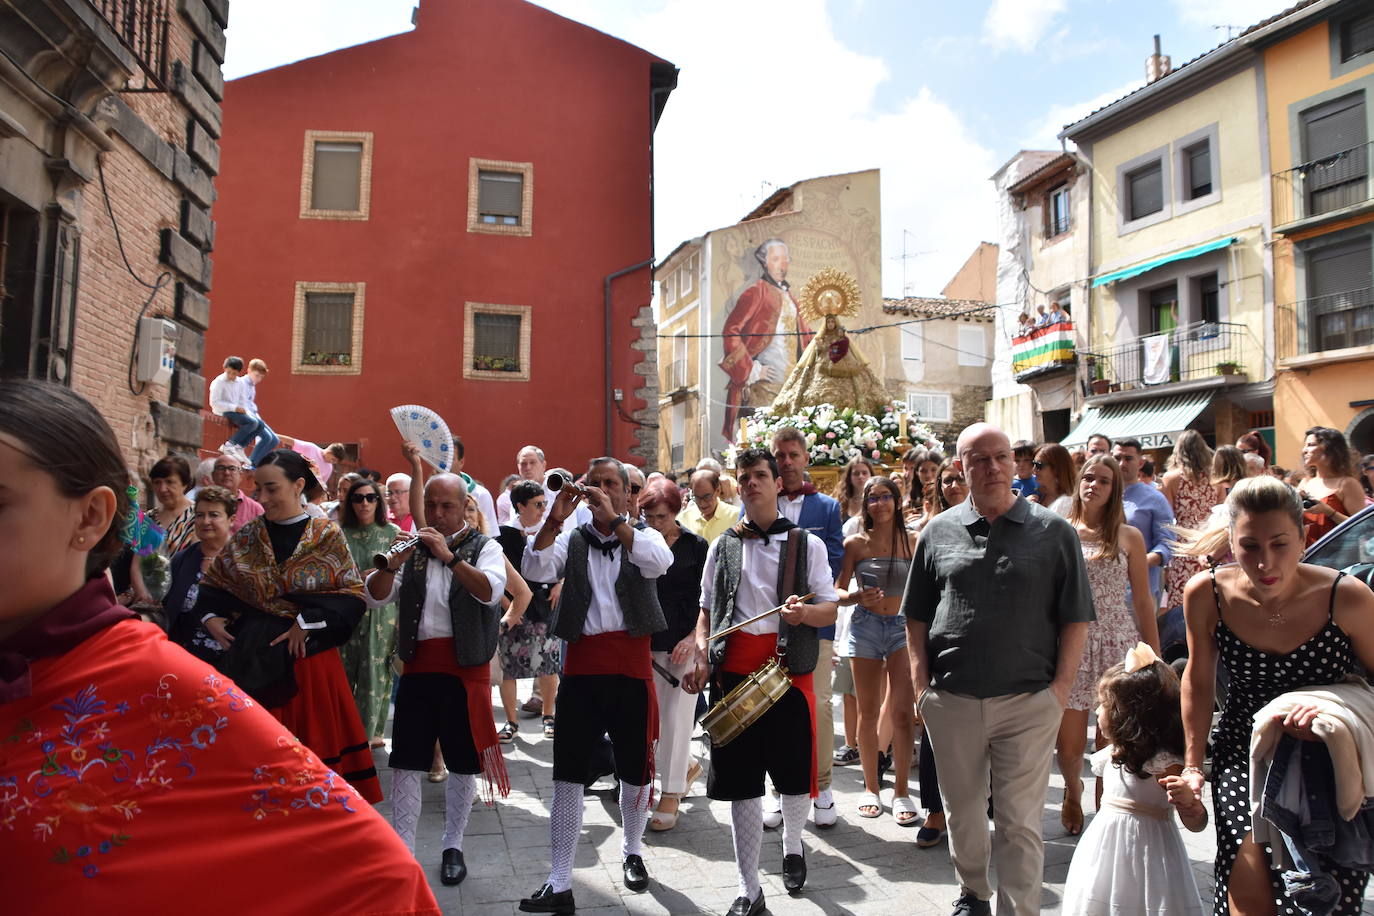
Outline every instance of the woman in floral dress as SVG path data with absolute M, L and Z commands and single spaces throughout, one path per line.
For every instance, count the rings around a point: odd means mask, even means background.
M 1168 470 L 1164 476 L 1162 489 L 1174 512 L 1175 524 L 1180 528 L 1199 531 L 1207 524 L 1212 508 L 1221 501 L 1221 496 L 1210 475 L 1214 455 L 1199 432 L 1189 429 L 1180 436 L 1168 461 Z M 1164 586 L 1167 592 L 1167 608 L 1182 604 L 1184 588 L 1190 578 L 1205 567 L 1204 559 L 1190 556 L 1174 556 L 1165 569 Z
M 1148 580 L 1147 547 L 1140 532 L 1126 521 L 1122 495 L 1124 484 L 1117 460 L 1103 453 L 1088 458 L 1079 474 L 1069 518 L 1079 536 L 1097 618 L 1089 626 L 1082 658 L 1063 716 L 1056 746 L 1059 764 L 1066 785 L 1060 820 L 1069 835 L 1081 833 L 1084 820 L 1081 797 L 1083 791 L 1082 770 L 1089 714 L 1098 704 L 1097 685 L 1103 674 L 1142 639 L 1159 651 L 1158 628 Z M 1102 734 L 1098 734 L 1098 748 L 1106 746 Z
M 343 665 L 363 722 L 374 746 L 382 744 L 392 689 L 393 673 L 390 660 L 395 648 L 398 611 L 396 604 L 388 604 L 368 611 L 348 641 L 339 648 Z M 364 478 L 353 483 L 340 501 L 339 520 L 352 558 L 363 576 L 372 569 L 374 555 L 384 551 L 400 535 L 400 529 L 385 519 L 382 490 L 375 481 Z

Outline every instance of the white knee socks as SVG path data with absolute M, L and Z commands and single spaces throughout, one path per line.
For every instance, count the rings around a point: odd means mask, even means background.
M 783 850 L 785 855 L 802 854 L 802 833 L 811 804 L 811 800 L 809 795 L 781 795 L 781 802 L 783 817 Z
M 462 850 L 465 830 L 471 810 L 476 790 L 476 775 L 470 774 L 450 773 L 445 792 L 445 829 L 442 840 L 441 848 Z
M 620 785 L 619 802 L 622 819 L 622 857 L 642 854 L 642 839 L 649 817 L 648 802 L 651 786 L 636 786 L 621 780 Z
M 760 892 L 759 861 L 763 829 L 762 820 L 762 798 L 755 798 L 731 802 L 731 821 L 735 858 L 739 881 L 739 895 L 754 901 Z
M 550 810 L 551 868 L 547 881 L 555 893 L 569 890 L 571 886 L 571 876 L 576 847 L 580 834 L 583 811 L 583 785 L 576 783 L 554 780 L 554 793 Z
M 393 769 L 391 793 L 392 805 L 392 825 L 407 848 L 414 852 L 416 831 L 421 805 L 421 773 L 417 771 L 397 769 Z

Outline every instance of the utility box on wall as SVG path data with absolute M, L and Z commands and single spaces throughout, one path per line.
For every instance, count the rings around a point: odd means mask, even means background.
M 138 357 L 136 369 L 137 381 L 155 384 L 168 384 L 173 374 L 179 329 L 174 322 L 160 318 L 144 318 L 140 320 L 138 339 Z

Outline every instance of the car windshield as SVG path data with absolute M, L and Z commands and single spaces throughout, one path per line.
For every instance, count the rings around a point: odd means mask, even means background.
M 1314 545 L 1304 558 L 1306 562 L 1346 572 L 1368 582 L 1374 579 L 1374 508 L 1366 508 L 1348 524 L 1341 527 Z

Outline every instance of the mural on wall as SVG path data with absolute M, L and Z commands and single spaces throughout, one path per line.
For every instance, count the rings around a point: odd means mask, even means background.
M 772 403 L 815 331 L 800 312 L 797 295 L 811 276 L 828 267 L 847 272 L 857 281 L 864 305 L 855 326 L 885 324 L 881 311 L 879 172 L 873 170 L 800 182 L 777 211 L 710 234 L 710 322 L 722 336 L 712 341 L 710 417 L 711 447 L 719 452 L 737 438 L 740 419 Z M 879 346 L 864 350 L 873 357 L 878 377 L 885 378 Z

